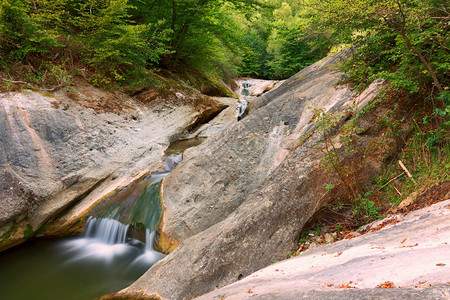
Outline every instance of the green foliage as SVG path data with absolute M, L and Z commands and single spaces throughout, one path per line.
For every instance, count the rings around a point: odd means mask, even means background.
M 334 185 L 332 184 L 327 184 L 326 186 L 326 190 L 329 191 L 331 191 L 334 187 Z
M 268 53 L 267 52 L 267 42 L 261 34 L 255 29 L 250 29 L 245 36 L 243 40 L 246 46 L 242 55 L 243 59 L 240 67 L 239 72 L 241 76 L 266 77 L 269 73 L 266 63 Z
M 379 212 L 381 208 L 382 207 L 377 207 L 373 201 L 369 198 L 373 193 L 374 192 L 367 192 L 363 195 L 358 195 L 360 196 L 354 199 L 355 203 L 353 211 L 353 215 L 355 218 L 363 220 L 366 223 L 378 219 L 383 218 L 380 214 Z
M 47 53 L 52 49 L 61 46 L 57 41 L 57 35 L 54 30 L 45 28 L 41 19 L 38 15 L 31 12 L 31 2 L 22 0 L 2 0 L 0 3 L 0 58 L 3 64 L 9 61 L 22 61 L 33 55 L 42 55 Z
M 357 132 L 362 129 L 357 127 L 355 122 L 356 118 L 351 118 L 346 122 L 343 121 L 355 114 L 355 107 L 349 107 L 334 113 L 326 113 L 323 108 L 316 108 L 313 110 L 315 118 L 315 123 L 318 133 L 322 135 L 325 144 L 320 149 L 324 154 L 321 160 L 322 164 L 326 171 L 336 174 L 341 183 L 350 195 L 355 198 L 359 195 L 361 189 L 357 180 L 356 175 L 360 167 L 355 159 L 344 162 L 345 155 L 350 153 L 356 156 L 364 154 L 357 150 L 356 144 L 358 141 Z
M 308 20 L 308 9 L 297 1 L 284 1 L 275 0 L 271 1 L 265 1 L 272 6 L 273 10 L 267 14 L 259 15 L 250 26 L 244 39 L 246 48 L 242 55 L 243 59 L 240 69 L 240 74 L 244 76 L 252 76 L 261 78 L 278 79 L 284 79 L 293 75 L 305 67 L 325 56 L 329 49 L 330 45 L 325 35 L 317 34 L 313 36 L 309 34 L 306 24 Z
M 42 73 L 55 72 L 43 66 L 43 62 L 47 67 L 58 65 L 60 69 L 67 70 L 74 76 L 79 68 L 88 69 L 81 74 L 96 85 L 125 84 L 133 84 L 148 76 L 149 72 L 164 68 L 173 70 L 186 65 L 203 71 L 213 77 L 236 77 L 246 20 L 241 17 L 243 11 L 245 16 L 250 17 L 260 5 L 257 0 L 186 0 L 178 1 L 104 0 L 39 0 L 5 0 L 0 3 L 0 72 L 13 82 L 15 78 L 22 80 L 25 74 L 32 73 L 32 83 L 41 82 Z M 55 83 L 44 82 L 49 86 Z
M 318 48 L 314 49 L 304 40 L 300 39 L 302 32 L 302 27 L 292 27 L 280 26 L 277 27 L 274 35 L 272 35 L 268 43 L 268 52 L 272 58 L 268 63 L 272 74 L 272 78 L 281 79 L 287 78 L 293 75 L 305 67 L 313 63 L 324 56 L 326 52 Z
M 325 0 L 318 1 L 312 0 L 309 6 L 318 13 L 312 15 L 314 27 L 311 28 L 319 31 L 328 30 L 335 43 L 351 43 L 357 46 L 353 58 L 346 63 L 346 69 L 351 80 L 361 88 L 368 84 L 376 78 L 388 79 L 392 86 L 398 89 L 405 89 L 411 92 L 417 92 L 421 87 L 433 85 L 441 93 L 448 84 L 449 56 L 448 50 L 449 40 L 448 6 L 445 0 L 394 0 L 376 1 L 358 0 L 349 5 L 347 1 Z

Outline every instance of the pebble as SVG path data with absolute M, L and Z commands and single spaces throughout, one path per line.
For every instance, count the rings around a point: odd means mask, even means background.
M 327 244 L 330 243 L 334 242 L 334 238 L 332 234 L 328 233 L 327 233 L 324 235 L 325 241 Z

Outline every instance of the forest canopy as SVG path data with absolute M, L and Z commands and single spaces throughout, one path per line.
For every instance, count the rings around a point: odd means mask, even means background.
M 285 79 L 335 50 L 353 46 L 354 53 L 343 69 L 360 88 L 380 77 L 389 80 L 395 87 L 415 92 L 421 87 L 427 86 L 441 93 L 448 89 L 449 49 L 448 27 L 450 22 L 448 2 L 441 0 L 350 0 L 92 0 L 1 0 L 0 5 L 0 71 L 4 80 L 22 80 L 39 84 L 59 84 L 81 74 L 95 85 L 130 84 L 144 80 L 147 74 L 161 70 L 179 71 L 188 68 L 200 71 L 209 76 L 228 80 L 236 76 L 248 76 L 270 79 Z

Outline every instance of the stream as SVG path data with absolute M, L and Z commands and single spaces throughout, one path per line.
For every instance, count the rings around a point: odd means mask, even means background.
M 97 205 L 86 222 L 84 234 L 76 237 L 44 238 L 34 239 L 0 254 L 0 282 L 1 298 L 11 300 L 17 299 L 50 300 L 54 299 L 77 300 L 91 299 L 120 290 L 128 286 L 136 280 L 155 263 L 165 256 L 153 248 L 155 232 L 160 220 L 162 211 L 159 192 L 162 179 L 182 161 L 182 152 L 187 148 L 198 145 L 203 140 L 187 140 L 172 143 L 166 151 L 163 160 L 161 170 L 143 178 L 136 183 Z

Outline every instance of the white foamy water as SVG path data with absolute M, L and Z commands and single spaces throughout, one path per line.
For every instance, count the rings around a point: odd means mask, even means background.
M 94 260 L 111 261 L 115 257 L 126 255 L 136 254 L 137 248 L 133 246 L 126 244 L 126 237 L 129 226 L 121 223 L 115 220 L 104 218 L 99 219 L 93 218 L 89 218 L 86 224 L 86 228 L 84 236 L 73 240 L 66 241 L 63 245 L 64 252 L 73 252 L 73 256 L 68 262 L 86 259 Z
M 177 154 L 174 154 L 169 156 L 165 156 L 163 159 L 163 164 L 162 164 L 165 171 L 168 172 L 172 171 L 182 160 L 183 157 L 181 153 Z
M 105 218 L 96 219 L 98 218 L 88 218 L 86 225 L 85 237 L 97 240 L 100 242 L 107 244 L 121 244 L 125 243 L 129 225 L 125 225 L 116 220 Z
M 159 260 L 163 258 L 164 258 L 165 255 L 155 250 L 153 246 L 154 236 L 155 238 L 155 232 L 150 232 L 149 229 L 146 229 L 146 245 L 145 252 L 134 260 L 132 264 L 134 265 L 149 264 L 151 265 L 155 263 Z

